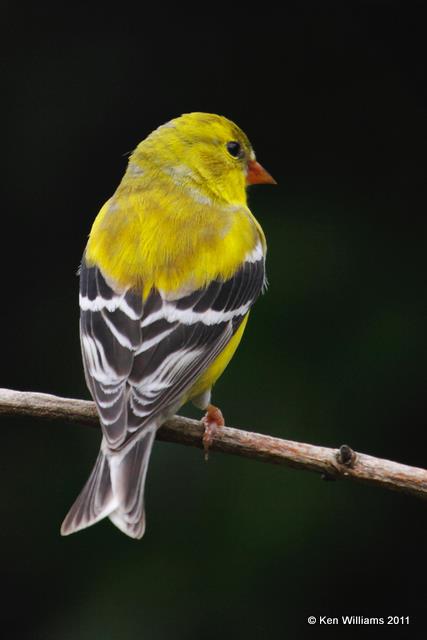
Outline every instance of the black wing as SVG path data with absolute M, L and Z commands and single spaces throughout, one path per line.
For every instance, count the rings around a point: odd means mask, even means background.
M 167 296 L 158 290 L 152 290 L 143 305 L 141 294 L 128 290 L 119 294 L 96 267 L 88 267 L 83 259 L 81 271 L 81 340 L 87 383 L 98 408 L 107 444 L 113 449 L 119 448 L 141 429 L 160 425 L 166 417 L 178 409 L 185 394 L 220 353 L 232 337 L 262 290 L 265 279 L 264 256 L 259 244 L 234 276 L 226 281 L 214 280 L 205 289 L 199 289 L 180 297 Z

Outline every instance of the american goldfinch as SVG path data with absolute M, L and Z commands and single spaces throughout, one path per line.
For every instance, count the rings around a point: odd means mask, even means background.
M 66 535 L 89 526 L 107 517 L 123 532 L 133 538 L 141 538 L 145 532 L 144 488 L 150 454 L 157 429 L 188 400 L 206 411 L 204 444 L 208 448 L 214 428 L 224 424 L 221 412 L 210 403 L 211 389 L 231 359 L 241 339 L 251 307 L 261 293 L 265 280 L 266 241 L 262 229 L 247 206 L 246 184 L 275 182 L 256 160 L 248 138 L 235 124 L 224 117 L 205 113 L 189 113 L 170 121 L 151 133 L 131 154 L 126 172 L 117 190 L 101 209 L 94 222 L 80 267 L 80 335 L 86 381 L 99 413 L 103 437 L 97 460 L 88 481 L 63 522 L 61 533 Z

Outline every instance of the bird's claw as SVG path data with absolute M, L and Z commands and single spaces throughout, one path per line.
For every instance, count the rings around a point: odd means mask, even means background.
M 205 429 L 203 436 L 203 446 L 205 454 L 205 461 L 207 461 L 209 457 L 209 449 L 213 442 L 218 429 L 225 425 L 224 418 L 221 410 L 213 405 L 208 405 L 206 415 L 201 419 Z

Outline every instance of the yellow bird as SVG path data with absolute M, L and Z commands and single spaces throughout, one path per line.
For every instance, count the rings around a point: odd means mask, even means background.
M 224 424 L 220 410 L 210 404 L 211 388 L 231 359 L 241 339 L 250 309 L 264 287 L 266 243 L 262 229 L 247 206 L 246 185 L 275 182 L 256 160 L 254 152 L 246 136 L 235 124 L 224 117 L 205 113 L 190 113 L 170 121 L 157 129 L 141 142 L 130 157 L 126 172 L 117 190 L 101 209 L 93 225 L 80 268 L 80 335 L 86 382 L 98 409 L 103 435 L 100 451 L 92 474 L 62 524 L 61 533 L 66 535 L 89 526 L 107 517 L 123 532 L 133 538 L 141 538 L 145 532 L 144 487 L 150 454 L 157 429 L 188 400 L 206 412 L 204 444 L 207 451 L 216 427 Z

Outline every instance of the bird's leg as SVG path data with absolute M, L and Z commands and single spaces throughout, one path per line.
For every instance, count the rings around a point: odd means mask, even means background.
M 205 430 L 203 437 L 203 445 L 205 453 L 205 459 L 207 462 L 209 455 L 209 449 L 212 444 L 215 434 L 219 428 L 225 425 L 223 414 L 219 408 L 209 403 L 205 416 L 202 419 L 202 423 L 204 424 Z

